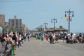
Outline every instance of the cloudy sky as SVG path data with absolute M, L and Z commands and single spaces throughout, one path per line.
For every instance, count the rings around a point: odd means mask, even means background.
M 42 23 L 48 23 L 48 26 L 46 27 L 53 27 L 53 23 L 51 23 L 51 19 L 56 18 L 57 18 L 58 22 L 56 23 L 56 27 L 59 27 L 60 25 L 64 27 L 64 28 L 68 28 L 68 24 L 66 19 L 65 16 L 65 11 L 68 11 L 69 9 L 73 11 L 74 11 L 74 17 L 72 19 L 71 28 L 71 32 L 84 32 L 84 0 L 0 0 L 0 14 L 5 14 L 6 18 L 6 20 L 7 22 L 9 18 L 13 18 L 16 14 L 17 18 L 19 18 L 23 19 L 23 23 L 30 29 L 33 29 L 39 26 L 40 25 L 45 25 Z

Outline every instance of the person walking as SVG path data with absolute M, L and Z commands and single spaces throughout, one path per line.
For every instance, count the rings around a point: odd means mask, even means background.
M 68 34 L 66 34 L 65 39 L 66 39 L 66 43 L 69 43 Z
M 82 42 L 84 43 L 84 32 L 83 34 L 83 38 Z
M 52 35 L 53 40 L 53 44 L 55 44 L 56 40 L 56 34 L 54 32 Z
M 49 36 L 50 44 L 54 43 L 53 42 L 53 39 L 51 33 Z
M 82 34 L 80 32 L 79 37 L 79 43 L 82 43 Z
M 18 38 L 19 42 L 18 47 L 23 46 L 21 45 L 22 37 L 21 32 L 20 34 L 19 32 L 19 37 Z
M 28 41 L 30 41 L 30 40 L 31 35 L 29 31 L 27 35 L 28 37 Z
M 11 45 L 12 43 L 12 56 L 15 56 L 15 48 L 14 50 L 15 42 L 13 40 L 13 35 L 12 31 L 9 35 L 8 40 Z
M 13 35 L 12 39 L 15 43 L 15 46 L 14 47 L 16 51 L 16 46 L 17 38 L 15 33 L 13 33 Z
M 41 41 L 43 41 L 44 37 L 44 36 L 41 32 L 40 38 L 41 36 Z
M 47 33 L 45 36 L 47 41 L 48 41 L 48 37 L 49 37 Z
M 73 43 L 77 43 L 76 35 L 75 32 L 72 36 L 72 39 Z

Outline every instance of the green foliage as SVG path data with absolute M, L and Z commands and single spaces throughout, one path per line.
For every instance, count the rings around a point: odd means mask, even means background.
M 6 33 L 8 29 L 8 32 L 12 32 L 10 31 L 15 32 L 17 31 L 12 27 L 4 27 L 6 26 L 2 27 L 3 29 L 3 33 Z
M 3 29 L 3 31 L 1 32 L 5 33 L 6 31 L 6 27 L 2 27 Z

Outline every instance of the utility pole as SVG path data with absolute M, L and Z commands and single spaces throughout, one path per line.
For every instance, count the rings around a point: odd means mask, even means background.
M 70 11 L 70 8 L 69 11 L 65 11 L 65 17 L 69 16 L 68 28 L 68 33 L 70 33 L 70 17 L 74 17 L 74 11 Z
M 54 23 L 54 31 L 55 29 L 55 24 L 57 23 L 57 19 L 53 18 L 55 19 L 51 19 L 51 23 Z

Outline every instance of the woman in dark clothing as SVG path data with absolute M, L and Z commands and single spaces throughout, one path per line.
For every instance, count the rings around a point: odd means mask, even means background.
M 4 35 L 0 36 L 0 40 L 2 44 L 4 42 L 6 38 L 6 34 L 2 34 Z
M 84 43 L 84 35 L 83 33 L 83 38 L 82 42 Z
M 51 45 L 53 42 L 53 40 L 51 35 L 49 35 L 50 43 Z
M 82 34 L 80 32 L 79 37 L 79 42 L 82 43 Z
M 68 35 L 67 33 L 65 37 L 66 39 L 66 43 L 69 43 Z

